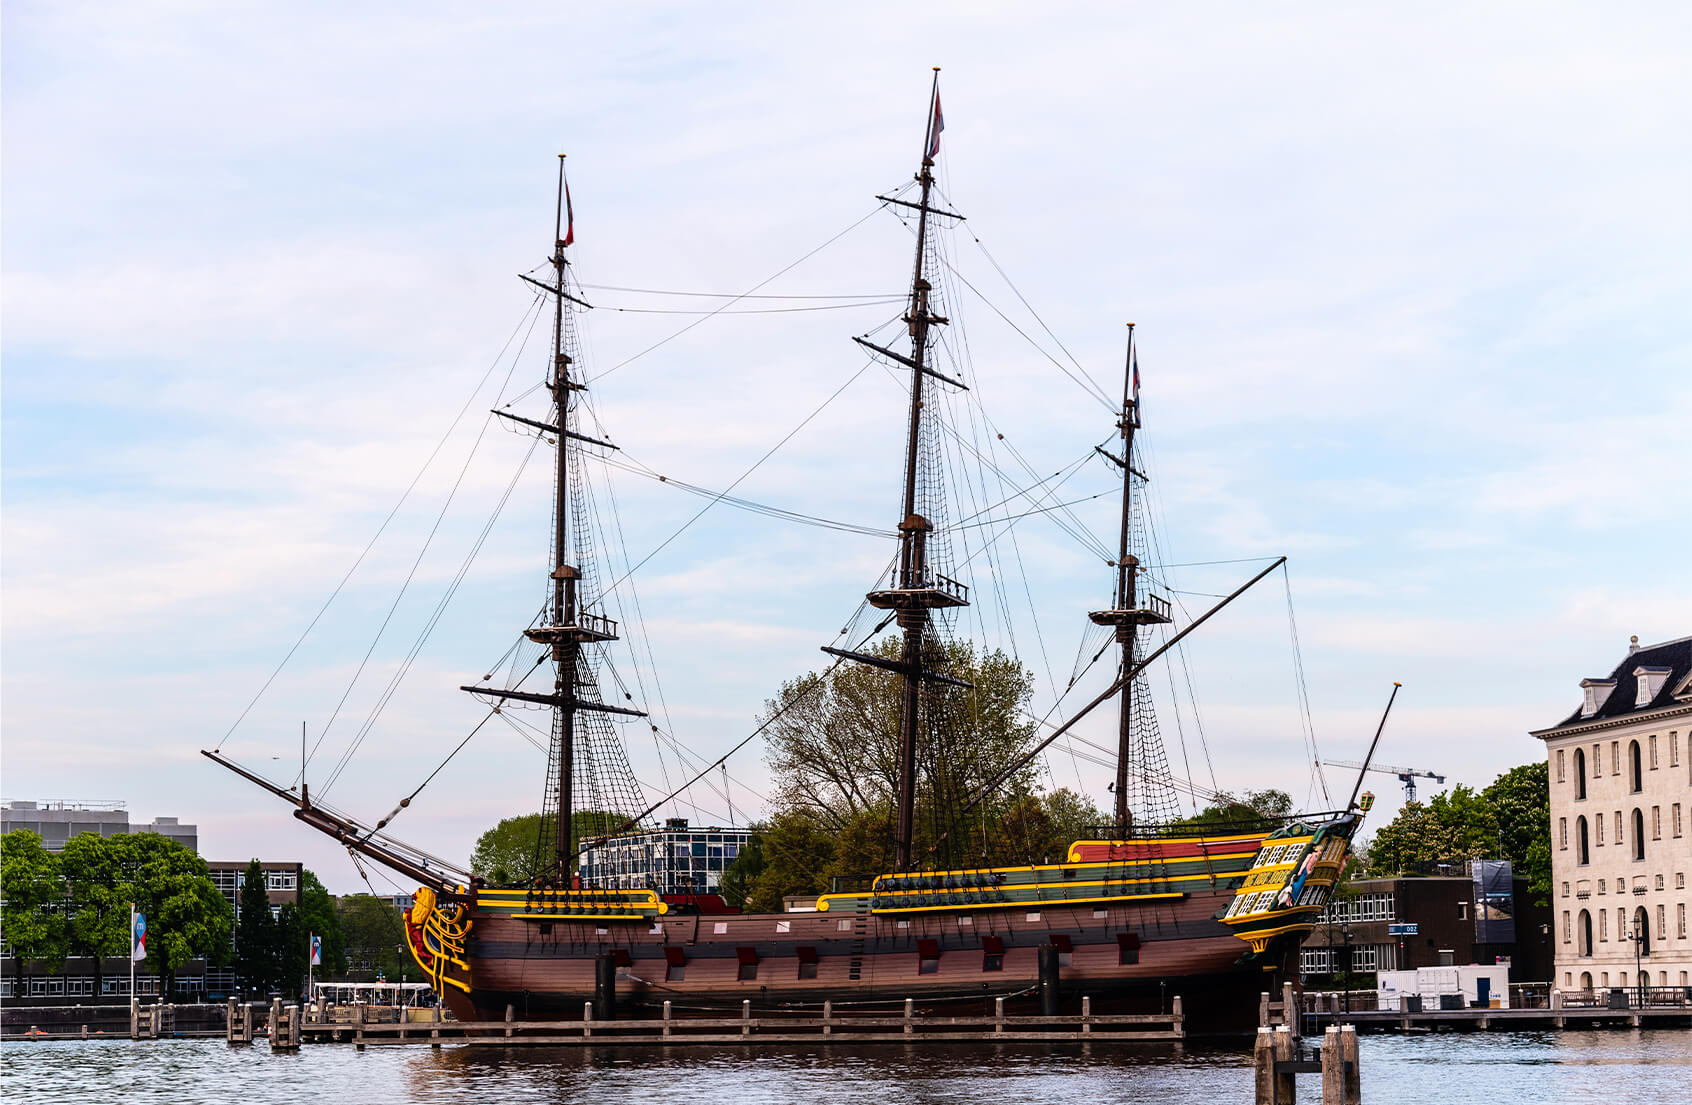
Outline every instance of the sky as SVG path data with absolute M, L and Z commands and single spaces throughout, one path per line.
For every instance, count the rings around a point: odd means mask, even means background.
M 485 712 L 456 688 L 488 673 L 542 599 L 550 485 L 544 455 L 484 416 L 540 381 L 545 357 L 523 273 L 548 256 L 558 153 L 568 153 L 592 412 L 631 464 L 787 510 L 887 530 L 897 518 L 904 392 L 848 340 L 887 322 L 910 277 L 910 231 L 874 201 L 916 171 L 933 66 L 940 66 L 946 127 L 937 171 L 946 200 L 967 217 L 947 241 L 976 429 L 1005 470 L 1064 471 L 1111 435 L 1113 412 L 1073 375 L 1120 394 L 1125 322 L 1137 323 L 1152 508 L 1171 581 L 1189 615 L 1278 555 L 1289 564 L 1190 637 L 1185 666 L 1152 674 L 1169 755 L 1207 788 L 1278 786 L 1320 809 L 1300 712 L 1299 663 L 1319 756 L 1360 760 L 1395 681 L 1403 684 L 1376 757 L 1474 787 L 1543 754 L 1528 732 L 1561 720 L 1628 647 L 1692 635 L 1692 203 L 1692 17 L 1679 5 L 1302 6 L 1278 11 L 1223 5 L 789 5 L 98 5 L 15 1 L 0 14 L 0 558 L 0 793 L 6 799 L 124 800 L 136 821 L 165 815 L 196 823 L 208 858 L 304 859 L 338 893 L 367 885 L 344 854 L 198 752 L 213 747 L 287 786 L 298 773 L 301 723 L 317 746 L 306 779 L 344 810 L 374 820 L 425 779 Z M 827 530 L 716 505 L 654 480 L 599 467 L 622 523 L 605 541 L 622 615 L 643 614 L 625 676 L 665 730 L 707 762 L 740 742 L 783 681 L 814 669 L 893 550 L 888 536 Z M 1015 650 L 1036 676 L 1035 710 L 1055 718 L 1101 684 L 1097 668 L 1055 704 L 1111 573 L 1089 546 L 1035 515 L 995 545 L 1004 602 L 979 602 L 959 631 Z M 511 726 L 482 729 L 393 824 L 397 835 L 461 862 L 483 828 L 538 804 L 545 757 Z M 759 817 L 769 781 L 756 743 L 667 811 L 713 823 Z M 1080 521 L 1110 542 L 1112 474 L 1095 460 L 1062 486 Z M 651 798 L 683 769 L 632 726 L 620 731 Z M 734 303 L 830 310 L 666 315 L 725 302 L 618 289 L 824 297 Z M 1045 778 L 1107 803 L 1106 770 L 1058 752 Z M 1372 774 L 1378 826 L 1401 801 L 1396 779 Z M 460 583 L 453 581 L 508 487 L 512 490 Z M 1114 722 L 1099 714 L 1080 731 L 1107 742 Z M 511 409 L 545 416 L 534 393 Z

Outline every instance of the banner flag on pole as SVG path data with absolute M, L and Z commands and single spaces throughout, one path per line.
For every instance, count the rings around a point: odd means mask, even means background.
M 310 937 L 310 965 L 314 967 L 322 965 L 321 952 L 321 937 L 313 933 Z
M 142 961 L 147 957 L 146 940 L 146 920 L 144 914 L 135 911 L 133 915 L 132 932 L 132 945 L 130 958 L 132 962 Z
M 562 243 L 565 246 L 573 245 L 574 238 L 573 231 L 573 206 L 571 200 L 568 184 L 566 180 L 565 187 L 566 215 L 566 229 Z
M 944 128 L 943 116 L 939 94 L 936 88 L 934 97 L 933 114 L 930 136 L 930 145 L 926 156 L 930 162 L 938 156 L 940 145 L 940 135 Z

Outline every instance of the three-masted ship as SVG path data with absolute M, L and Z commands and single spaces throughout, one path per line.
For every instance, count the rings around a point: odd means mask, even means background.
M 551 691 L 466 686 L 492 704 L 516 703 L 551 711 L 540 873 L 515 887 L 459 878 L 375 828 L 314 804 L 305 788 L 284 790 L 208 753 L 296 806 L 295 817 L 420 884 L 404 923 L 410 952 L 448 1006 L 465 1020 L 576 1018 L 595 1000 L 627 1017 L 672 1002 L 675 1009 L 785 1008 L 912 999 L 922 1003 L 1033 995 L 1040 982 L 1042 952 L 1064 999 L 1089 994 L 1097 1010 L 1140 1010 L 1180 993 L 1191 1024 L 1221 1026 L 1256 1012 L 1255 994 L 1298 979 L 1298 950 L 1339 878 L 1361 816 L 1355 804 L 1340 812 L 1229 823 L 1154 823 L 1136 816 L 1129 796 L 1155 774 L 1135 725 L 1146 714 L 1144 672 L 1162 653 L 1234 595 L 1154 649 L 1149 628 L 1171 622 L 1170 605 L 1147 586 L 1130 540 L 1135 503 L 1134 436 L 1140 425 L 1137 360 L 1131 326 L 1119 412 L 1121 523 L 1110 606 L 1088 616 L 1113 633 L 1120 655 L 1116 680 L 1090 705 L 981 789 L 1009 777 L 1093 708 L 1114 702 L 1119 712 L 1113 819 L 1053 862 L 981 867 L 949 862 L 947 849 L 919 839 L 917 812 L 930 735 L 945 713 L 944 696 L 968 684 L 947 671 L 945 633 L 950 616 L 969 605 L 968 589 L 948 575 L 935 537 L 932 390 L 964 387 L 933 364 L 937 332 L 950 321 L 937 309 L 930 235 L 934 220 L 952 216 L 934 204 L 934 171 L 942 124 L 936 80 L 912 199 L 881 197 L 912 214 L 917 251 L 903 318 L 910 344 L 901 350 L 855 338 L 909 380 L 896 559 L 889 576 L 865 598 L 899 632 L 898 652 L 826 648 L 839 662 L 872 665 L 896 679 L 900 704 L 896 772 L 892 793 L 892 869 L 819 898 L 813 912 L 710 912 L 677 907 L 656 890 L 592 885 L 578 874 L 578 856 L 637 822 L 591 817 L 631 809 L 625 798 L 596 793 L 606 757 L 623 755 L 607 719 L 641 712 L 603 701 L 594 656 L 618 636 L 619 624 L 597 611 L 576 465 L 582 448 L 608 447 L 578 424 L 581 378 L 571 318 L 580 301 L 569 282 L 567 194 L 560 161 L 558 221 L 546 291 L 554 300 L 549 421 L 515 419 L 557 444 L 546 613 L 524 632 L 552 667 Z

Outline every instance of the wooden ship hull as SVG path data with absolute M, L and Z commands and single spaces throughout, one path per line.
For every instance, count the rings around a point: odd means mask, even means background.
M 1161 1011 L 1172 997 L 1182 996 L 1189 1031 L 1247 1029 L 1259 993 L 1297 979 L 1298 950 L 1342 868 L 1355 820 L 1341 817 L 1321 825 L 1299 824 L 1277 831 L 1150 840 L 1077 842 L 1064 864 L 880 876 L 870 892 L 824 895 L 814 912 L 673 915 L 649 891 L 478 891 L 447 903 L 422 890 L 406 922 L 412 953 L 458 1018 L 479 1021 L 579 1019 L 590 1004 L 617 1017 L 658 1017 L 667 1001 L 674 1016 L 721 1014 L 742 1009 L 816 1011 L 826 1000 L 842 1011 L 911 1001 L 929 1008 L 1001 998 L 1033 1005 L 1040 988 L 1040 948 L 1056 952 L 1059 1001 L 1069 1007 L 1088 995 L 1097 1013 Z M 1247 912 L 1235 908 L 1268 893 L 1290 905 Z

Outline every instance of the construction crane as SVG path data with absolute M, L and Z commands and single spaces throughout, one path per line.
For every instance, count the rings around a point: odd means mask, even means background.
M 1356 769 L 1362 771 L 1373 771 L 1394 774 L 1404 786 L 1406 803 L 1416 801 L 1417 793 L 1415 778 L 1430 779 L 1439 784 L 1445 783 L 1445 776 L 1431 771 L 1375 764 L 1371 765 L 1349 761 L 1322 761 L 1328 766 Z

